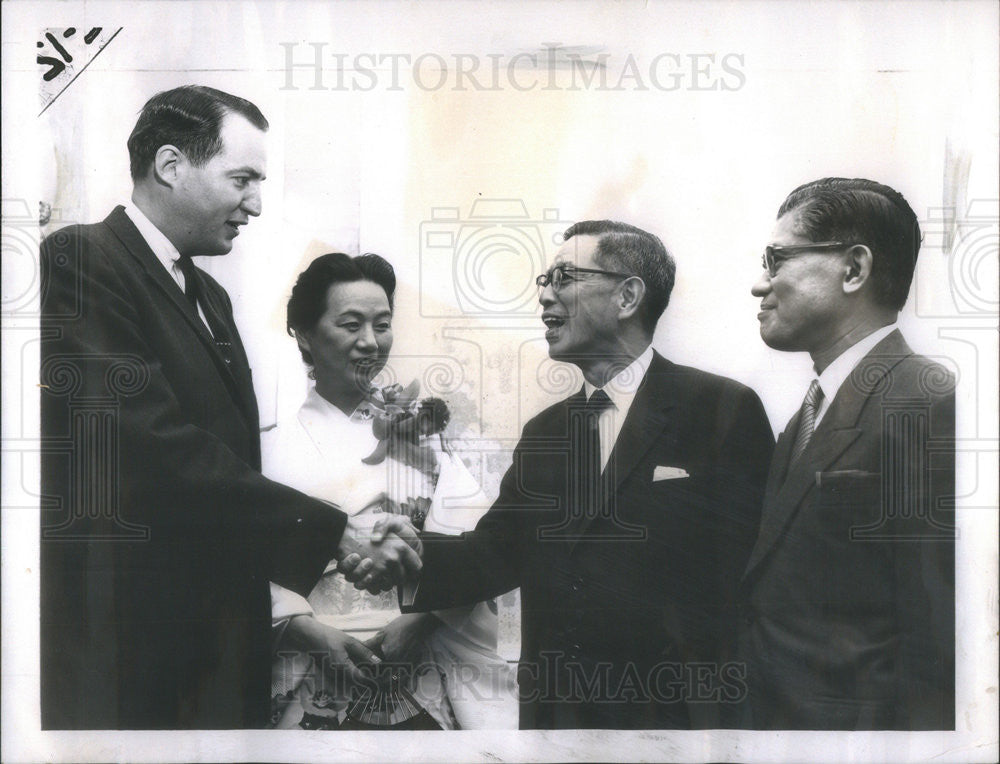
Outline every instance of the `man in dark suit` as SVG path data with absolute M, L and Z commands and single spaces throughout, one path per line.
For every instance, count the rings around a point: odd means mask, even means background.
M 954 725 L 954 380 L 940 364 L 913 353 L 894 324 L 908 294 L 921 238 L 916 216 L 901 194 L 874 181 L 827 178 L 799 187 L 782 203 L 761 278 L 751 291 L 761 299 L 760 332 L 766 344 L 779 350 L 809 352 L 817 374 L 799 412 L 780 435 L 769 475 L 760 533 L 742 581 L 741 656 L 747 665 L 752 727 L 802 729 L 952 729 Z
M 650 345 L 674 282 L 674 263 L 658 238 L 631 225 L 592 220 L 569 227 L 551 270 L 538 279 L 550 357 L 578 365 L 586 381 L 581 391 L 538 414 L 526 424 L 495 504 L 473 531 L 456 538 L 424 536 L 424 565 L 413 608 L 423 610 L 477 601 L 521 587 L 520 728 L 680 728 L 718 726 L 725 707 L 745 695 L 739 667 L 731 663 L 735 630 L 735 587 L 754 538 L 773 436 L 757 395 L 736 382 L 666 361 Z
M 146 104 L 128 142 L 134 191 L 130 205 L 116 208 L 101 224 L 63 228 L 42 243 L 42 343 L 40 378 L 43 433 L 41 551 L 41 691 L 43 728 L 232 728 L 265 726 L 269 716 L 270 636 L 269 579 L 300 592 L 307 593 L 332 558 L 360 552 L 392 578 L 405 566 L 420 567 L 415 554 L 399 537 L 372 548 L 337 508 L 261 477 L 258 414 L 250 371 L 226 292 L 190 258 L 228 254 L 241 227 L 261 212 L 260 185 L 265 175 L 265 118 L 251 102 L 210 88 L 189 86 L 158 94 Z

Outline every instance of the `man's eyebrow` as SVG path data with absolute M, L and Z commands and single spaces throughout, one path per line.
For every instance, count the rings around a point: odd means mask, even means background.
M 366 314 L 361 310 L 351 308 L 347 308 L 338 314 L 338 317 L 355 317 L 364 318 Z M 391 310 L 385 310 L 374 314 L 374 318 L 391 317 L 393 315 Z
M 237 168 L 230 171 L 230 175 L 247 175 L 254 179 L 258 179 L 262 180 L 266 178 L 266 176 L 258 170 L 248 166 Z

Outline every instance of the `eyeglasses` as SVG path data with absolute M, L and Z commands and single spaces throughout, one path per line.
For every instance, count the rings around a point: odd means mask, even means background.
M 778 246 L 766 246 L 761 260 L 762 266 L 772 278 L 776 275 L 780 264 L 784 261 L 801 253 L 829 251 L 848 248 L 856 245 L 851 243 L 835 242 L 821 242 L 798 245 Z
M 605 275 L 621 278 L 629 278 L 634 274 L 629 274 L 595 269 L 572 267 L 564 265 L 555 265 L 547 273 L 537 276 L 535 282 L 538 287 L 545 288 L 551 284 L 555 291 L 559 291 L 567 281 L 576 280 L 576 274 L 581 273 Z

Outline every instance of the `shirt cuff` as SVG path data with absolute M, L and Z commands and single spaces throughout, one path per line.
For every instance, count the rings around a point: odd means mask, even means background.
M 420 581 L 414 582 L 408 580 L 402 583 L 398 587 L 398 598 L 401 607 L 412 607 L 417 595 Z
M 270 582 L 271 603 L 272 611 L 272 623 L 298 615 L 312 615 L 314 611 L 306 598 L 291 590 L 274 583 Z

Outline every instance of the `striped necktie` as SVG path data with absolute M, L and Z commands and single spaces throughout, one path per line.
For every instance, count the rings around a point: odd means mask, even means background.
M 813 379 L 807 392 L 800 411 L 799 428 L 793 445 L 790 464 L 794 464 L 801 456 L 810 441 L 814 431 L 817 411 L 823 396 L 823 392 L 817 379 Z

